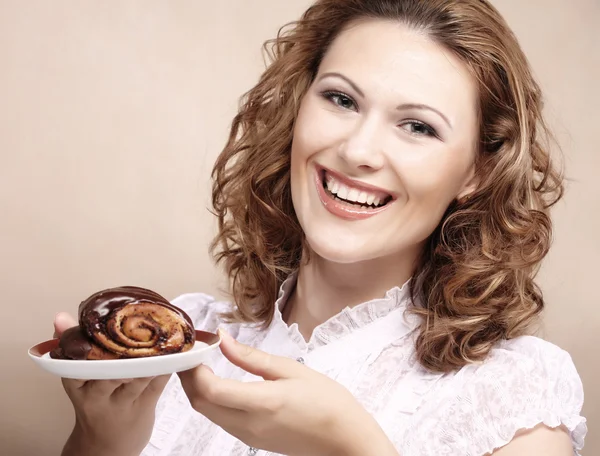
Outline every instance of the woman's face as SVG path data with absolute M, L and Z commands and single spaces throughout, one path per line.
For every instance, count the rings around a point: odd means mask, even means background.
M 475 188 L 474 163 L 478 135 L 477 86 L 464 64 L 456 57 L 421 33 L 413 31 L 398 23 L 371 20 L 353 24 L 338 36 L 324 57 L 315 80 L 302 101 L 295 127 L 291 155 L 291 185 L 294 208 L 311 250 L 324 259 L 340 263 L 352 263 L 396 255 L 415 255 L 439 223 L 451 201 L 469 193 Z

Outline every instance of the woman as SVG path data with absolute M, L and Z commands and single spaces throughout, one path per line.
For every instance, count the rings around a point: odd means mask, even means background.
M 567 352 L 527 334 L 544 304 L 533 278 L 550 245 L 551 224 L 546 210 L 561 196 L 561 180 L 545 147 L 541 96 L 523 53 L 499 13 L 485 0 L 319 0 L 273 43 L 273 63 L 247 97 L 232 125 L 230 138 L 214 169 L 213 206 L 220 223 L 214 251 L 230 275 L 234 307 L 201 294 L 182 295 L 173 302 L 191 315 L 199 329 L 224 328 L 222 354 L 210 364 L 169 378 L 86 382 L 63 380 L 76 412 L 76 425 L 63 455 L 247 455 L 276 453 L 294 455 L 571 455 L 582 448 L 587 426 L 580 414 L 583 398 L 581 381 Z M 58 334 L 75 322 L 63 313 L 54 323 Z

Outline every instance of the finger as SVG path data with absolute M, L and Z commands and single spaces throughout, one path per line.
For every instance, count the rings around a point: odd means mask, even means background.
M 111 400 L 115 402 L 133 402 L 139 397 L 155 377 L 147 377 L 145 378 L 137 378 L 127 382 L 125 382 L 118 386 L 111 394 Z
M 238 342 L 223 330 L 219 330 L 221 341 L 220 348 L 225 357 L 235 365 L 255 375 L 261 376 L 266 380 L 275 380 L 279 379 L 301 377 L 305 375 L 307 370 L 302 364 L 290 359 L 269 354 Z
M 66 330 L 78 324 L 76 320 L 69 314 L 65 312 L 59 312 L 54 319 L 54 333 L 53 337 L 57 338 Z
M 161 395 L 165 387 L 171 378 L 171 374 L 167 375 L 164 375 L 156 377 L 152 380 L 142 394 L 142 396 L 157 397 Z
M 256 447 L 264 440 L 257 436 L 261 435 L 260 429 L 263 424 L 257 423 L 257 419 L 252 417 L 248 412 L 228 408 L 206 403 L 208 404 L 202 404 L 200 409 L 195 409 L 209 420 L 246 445 Z
M 86 384 L 87 380 L 81 380 L 65 378 L 61 378 L 61 381 L 66 392 L 70 397 L 75 394 Z
M 115 390 L 111 396 L 112 399 L 116 401 L 134 401 L 140 398 L 155 398 L 160 396 L 171 376 L 170 374 L 156 377 L 151 377 L 135 379 L 128 383 L 122 385 Z
M 98 380 L 88 381 L 82 388 L 86 395 L 101 396 L 110 397 L 115 390 L 125 383 L 133 382 L 133 379 L 121 379 L 119 380 Z
M 247 428 L 249 419 L 248 413 L 244 411 L 229 408 L 205 402 L 199 402 L 197 403 L 192 403 L 192 407 L 199 413 L 215 424 L 219 426 L 235 437 L 240 437 L 240 431 Z
M 192 405 L 196 408 L 205 403 L 237 410 L 249 411 L 258 409 L 272 404 L 272 395 L 265 388 L 265 382 L 243 382 L 235 380 L 219 378 L 207 366 L 200 366 L 178 374 L 181 380 L 182 386 Z

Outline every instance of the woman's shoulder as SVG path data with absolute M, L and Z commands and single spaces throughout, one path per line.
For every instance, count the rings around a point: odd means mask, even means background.
M 556 344 L 537 336 L 530 335 L 526 335 L 515 338 L 501 341 L 496 345 L 492 351 L 492 359 L 495 352 L 504 351 L 507 353 L 511 353 L 515 356 L 535 357 L 550 358 L 556 357 L 571 358 L 568 352 Z
M 199 292 L 191 292 L 182 294 L 171 300 L 170 303 L 181 309 L 189 315 L 196 329 L 215 332 L 222 322 L 221 314 L 230 311 L 233 306 L 231 302 L 219 300 L 215 297 L 211 295 Z
M 492 350 L 485 362 L 480 365 L 469 366 L 466 370 L 466 374 L 471 376 L 475 383 L 481 383 L 483 388 L 492 385 L 510 396 L 510 401 L 524 404 L 527 401 L 536 401 L 542 406 L 557 413 L 578 414 L 582 407 L 584 398 L 582 381 L 571 355 L 556 344 L 535 336 L 522 336 L 517 338 L 503 341 Z
M 531 380 L 523 375 L 527 373 L 550 380 L 563 381 L 568 380 L 581 385 L 580 378 L 572 358 L 568 352 L 555 344 L 536 336 L 522 336 L 516 338 L 502 341 L 493 348 L 484 362 L 478 365 L 468 366 L 467 370 L 471 369 L 475 375 L 492 375 L 496 372 L 504 372 L 503 377 L 512 378 L 521 378 L 525 381 Z M 512 375 L 505 375 L 508 367 L 512 368 Z
M 530 429 L 540 424 L 553 428 L 563 426 L 569 431 L 575 451 L 579 451 L 582 447 L 587 428 L 581 413 L 584 399 L 583 385 L 576 367 L 569 353 L 555 344 L 535 336 L 523 336 L 514 339 L 502 341 L 490 353 L 486 361 L 481 364 L 469 366 L 464 370 L 466 389 L 464 399 L 472 400 L 478 398 L 480 416 L 478 418 L 488 423 L 496 432 L 489 432 L 490 442 L 494 441 L 494 447 L 506 443 L 519 430 Z
M 554 402 L 546 404 L 547 407 L 581 409 L 583 402 L 583 386 L 576 367 L 569 353 L 557 345 L 541 338 L 533 336 L 522 336 L 517 338 L 503 341 L 493 348 L 488 357 L 483 363 L 470 365 L 465 368 L 465 375 L 473 380 L 476 384 L 480 383 L 485 387 L 491 384 L 511 393 L 512 400 L 536 398 Z
M 575 452 L 582 449 L 587 430 L 585 418 L 581 416 L 584 396 L 582 382 L 570 354 L 553 343 L 531 336 L 524 336 L 499 343 L 483 362 L 469 364 L 456 373 L 441 376 L 433 406 L 426 403 L 419 413 L 416 438 L 422 440 L 428 433 L 432 448 L 422 454 L 432 454 L 445 448 L 450 448 L 458 454 L 479 455 L 488 454 L 509 442 L 518 431 L 533 428 L 541 424 L 554 428 L 562 426 L 569 431 Z M 432 437 L 440 426 L 445 430 L 444 443 Z

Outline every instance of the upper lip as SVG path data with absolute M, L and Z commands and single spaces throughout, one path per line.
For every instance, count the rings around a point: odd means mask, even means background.
M 380 197 L 391 197 L 392 199 L 396 199 L 396 195 L 394 193 L 382 188 L 353 179 L 346 176 L 321 165 L 317 165 L 318 172 L 325 172 L 333 176 L 337 180 L 343 183 L 348 186 L 364 191 L 374 193 L 378 193 Z

